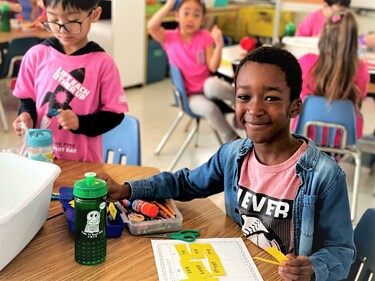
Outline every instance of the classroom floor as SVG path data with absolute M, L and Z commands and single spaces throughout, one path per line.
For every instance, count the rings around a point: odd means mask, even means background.
M 159 155 L 155 155 L 154 151 L 165 133 L 178 113 L 178 111 L 175 107 L 171 106 L 173 102 L 170 86 L 170 80 L 167 78 L 161 81 L 153 83 L 143 87 L 126 89 L 126 93 L 130 109 L 129 114 L 138 118 L 140 122 L 141 126 L 142 158 L 142 165 L 156 167 L 162 170 L 166 170 L 183 141 L 186 135 L 184 131 L 188 123 L 188 117 L 185 117 Z M 208 127 L 207 122 L 203 121 L 200 128 L 197 148 L 194 144 L 195 140 L 190 144 L 182 157 L 175 167 L 175 170 L 180 168 L 187 167 L 191 169 L 196 167 L 208 160 L 211 155 L 217 151 L 219 144 L 211 129 Z M 366 168 L 362 168 L 360 182 L 360 189 L 357 218 L 358 220 L 365 210 L 370 207 L 375 208 L 375 196 L 373 196 L 374 186 L 374 173 L 370 174 L 370 169 Z M 374 99 L 366 98 L 363 105 L 362 110 L 365 121 L 364 133 L 371 133 L 374 129 L 375 109 Z M 16 116 L 18 104 L 17 100 L 11 96 L 2 96 L 9 125 L 9 127 Z M 0 150 L 11 147 L 19 140 L 13 131 L 5 132 L 0 124 Z M 344 161 L 340 164 L 346 172 L 350 196 L 354 166 L 347 161 Z M 219 194 L 210 198 L 223 209 L 223 195 Z M 229 115 L 227 120 L 232 120 L 234 115 Z M 239 131 L 240 136 L 244 136 L 243 132 Z

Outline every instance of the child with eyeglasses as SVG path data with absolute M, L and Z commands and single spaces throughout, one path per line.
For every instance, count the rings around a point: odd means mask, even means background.
M 91 24 L 99 21 L 101 9 L 98 5 L 98 0 L 43 0 L 46 9 L 47 21 L 43 23 L 44 28 L 52 33 L 54 37 L 47 39 L 40 44 L 31 48 L 23 58 L 13 95 L 20 99 L 21 103 L 18 116 L 13 123 L 14 130 L 20 135 L 21 129 L 18 123 L 22 122 L 29 128 L 47 128 L 52 130 L 54 158 L 60 159 L 95 162 L 102 162 L 102 140 L 101 135 L 115 127 L 121 122 L 128 107 L 118 70 L 113 59 L 97 44 L 88 40 L 88 35 Z
M 324 0 L 320 9 L 315 11 L 311 13 L 299 24 L 296 32 L 296 36 L 300 36 L 311 37 L 319 36 L 323 29 L 324 25 L 328 18 L 330 18 L 333 14 L 335 12 L 344 8 L 348 8 L 350 4 L 350 0 Z

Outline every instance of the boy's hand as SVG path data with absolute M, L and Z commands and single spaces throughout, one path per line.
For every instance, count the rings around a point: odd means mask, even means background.
M 305 280 L 310 280 L 311 276 L 314 272 L 310 258 L 306 256 L 297 256 L 297 257 L 291 254 L 287 254 L 288 260 L 282 262 L 283 265 L 278 268 L 280 276 L 285 280 L 287 281 L 292 280 L 296 280 L 300 281 Z
M 104 173 L 99 173 L 96 177 L 100 178 L 106 182 L 108 190 L 107 196 L 107 200 L 110 201 L 117 201 L 125 198 L 129 198 L 130 196 L 130 188 L 128 184 L 122 185 L 119 184 L 111 178 L 108 174 Z
M 211 35 L 214 40 L 215 43 L 215 47 L 222 47 L 224 46 L 224 42 L 222 32 L 220 28 L 216 25 L 215 24 L 211 31 Z
M 71 110 L 65 110 L 59 109 L 59 114 L 56 116 L 60 125 L 61 125 L 63 129 L 68 130 L 77 130 L 79 127 L 79 120 L 77 115 Z
M 12 125 L 17 135 L 21 136 L 22 132 L 22 127 L 21 129 L 20 123 L 23 122 L 26 126 L 28 128 L 33 128 L 33 121 L 30 114 L 26 112 L 23 112 L 15 119 Z

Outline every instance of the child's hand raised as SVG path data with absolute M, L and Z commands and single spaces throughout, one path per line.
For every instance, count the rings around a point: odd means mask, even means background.
M 305 280 L 311 280 L 311 276 L 314 272 L 310 258 L 306 256 L 297 256 L 297 257 L 291 254 L 287 254 L 288 260 L 282 262 L 282 265 L 278 268 L 280 276 L 285 280 L 287 281 L 292 280 L 304 281 Z
M 217 47 L 222 47 L 224 46 L 224 42 L 222 32 L 220 28 L 216 25 L 215 24 L 211 31 L 211 35 L 214 40 L 216 48 Z
M 55 117 L 57 117 L 59 123 L 63 129 L 68 130 L 77 130 L 79 127 L 79 120 L 77 115 L 71 110 L 65 110 L 59 109 L 59 114 Z

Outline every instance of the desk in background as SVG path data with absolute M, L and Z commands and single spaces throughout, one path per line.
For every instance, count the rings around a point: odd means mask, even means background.
M 83 266 L 74 261 L 74 235 L 69 232 L 64 216 L 60 215 L 50 218 L 23 251 L 0 272 L 0 279 L 25 280 L 70 280 L 74 279 L 81 280 L 158 280 L 158 277 L 151 244 L 151 239 L 130 235 L 126 229 L 120 238 L 108 239 L 107 250 L 107 257 L 104 263 L 94 266 Z M 208 238 L 243 237 L 242 230 L 209 199 L 205 199 L 198 199 L 188 202 L 176 202 L 177 206 L 183 215 L 183 228 L 198 228 L 201 233 L 201 238 Z M 102 172 L 108 173 L 117 181 L 147 177 L 157 173 L 158 169 L 145 167 L 90 163 L 58 160 L 54 162 L 61 167 L 62 172 L 55 182 L 53 190 L 57 191 L 59 186 L 64 185 L 70 186 L 87 171 Z M 277 266 L 254 260 L 264 280 L 281 280 L 277 271 Z M 265 252 L 246 239 L 243 239 L 251 255 L 272 258 Z M 51 205 L 51 210 L 57 211 L 56 207 Z
M 1 43 L 8 42 L 15 38 L 28 37 L 34 37 L 32 36 L 38 37 L 42 39 L 54 36 L 52 34 L 52 33 L 46 31 L 46 30 L 38 28 L 24 28 L 21 30 L 15 29 L 17 28 L 13 28 L 12 27 L 11 32 L 0 32 L 0 41 Z

